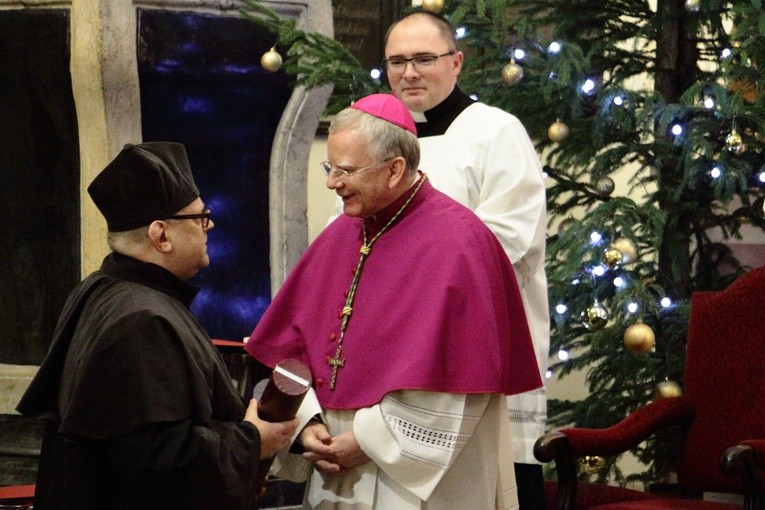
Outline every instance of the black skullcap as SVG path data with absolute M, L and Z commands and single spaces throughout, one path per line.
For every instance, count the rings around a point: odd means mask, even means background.
M 199 192 L 194 182 L 185 148 L 182 144 L 169 142 L 152 142 L 134 145 L 128 143 L 121 151 L 92 182 L 88 188 L 88 192 L 98 208 L 106 219 L 109 231 L 114 232 L 126 231 L 148 225 L 153 221 L 163 219 L 173 215 L 199 197 Z

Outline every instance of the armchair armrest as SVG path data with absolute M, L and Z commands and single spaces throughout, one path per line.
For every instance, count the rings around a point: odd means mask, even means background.
M 539 438 L 534 445 L 534 456 L 541 462 L 555 461 L 558 477 L 558 495 L 555 508 L 560 510 L 573 509 L 576 501 L 577 477 L 577 468 L 575 460 L 586 455 L 612 456 L 626 451 L 636 446 L 656 431 L 671 426 L 689 423 L 694 414 L 694 405 L 687 397 L 681 396 L 652 402 L 638 409 L 618 423 L 605 429 L 568 428 L 548 433 Z
M 638 409 L 613 426 L 603 429 L 571 428 L 559 430 L 568 438 L 572 454 L 576 458 L 588 455 L 610 456 L 619 454 L 633 448 L 657 431 L 675 425 L 682 425 L 690 422 L 694 414 L 694 405 L 689 399 L 683 396 L 659 400 L 652 402 Z
M 765 440 L 745 440 L 739 444 L 727 449 L 721 459 L 721 466 L 723 471 L 730 476 L 740 477 L 743 485 L 745 498 L 744 509 L 749 510 L 765 508 L 765 495 L 761 484 L 760 471 L 765 470 Z

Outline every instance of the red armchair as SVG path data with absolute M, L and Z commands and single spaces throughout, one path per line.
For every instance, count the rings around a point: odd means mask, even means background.
M 722 292 L 696 292 L 692 297 L 684 375 L 684 394 L 679 397 L 655 401 L 639 409 L 614 426 L 602 430 L 569 428 L 549 433 L 536 440 L 534 452 L 540 462 L 555 461 L 558 475 L 557 493 L 548 507 L 558 510 L 577 509 L 617 510 L 622 509 L 734 509 L 742 506 L 687 499 L 705 492 L 744 493 L 746 510 L 764 510 L 761 470 L 765 465 L 765 410 L 765 267 L 760 267 L 742 276 Z M 592 484 L 577 483 L 576 459 L 586 456 L 612 456 L 632 449 L 654 432 L 672 425 L 681 425 L 682 433 L 678 463 L 677 484 L 683 498 L 669 498 L 631 490 Z

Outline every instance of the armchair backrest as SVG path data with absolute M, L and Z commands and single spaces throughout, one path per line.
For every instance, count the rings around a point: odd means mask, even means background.
M 696 412 L 680 455 L 678 473 L 678 483 L 685 488 L 698 491 L 729 492 L 739 493 L 743 490 L 738 480 L 723 474 L 720 468 L 720 459 L 725 450 L 745 439 L 765 438 L 765 265 L 741 276 L 722 292 L 697 292 L 692 296 L 684 376 L 684 392 L 695 404 Z

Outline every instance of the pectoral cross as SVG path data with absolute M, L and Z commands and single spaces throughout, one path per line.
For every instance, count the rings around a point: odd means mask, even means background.
M 330 358 L 326 361 L 332 368 L 332 372 L 330 384 L 330 389 L 333 390 L 335 389 L 337 374 L 338 369 L 344 366 L 345 360 L 344 358 L 340 358 L 339 353 L 340 355 L 339 349 L 334 358 Z

